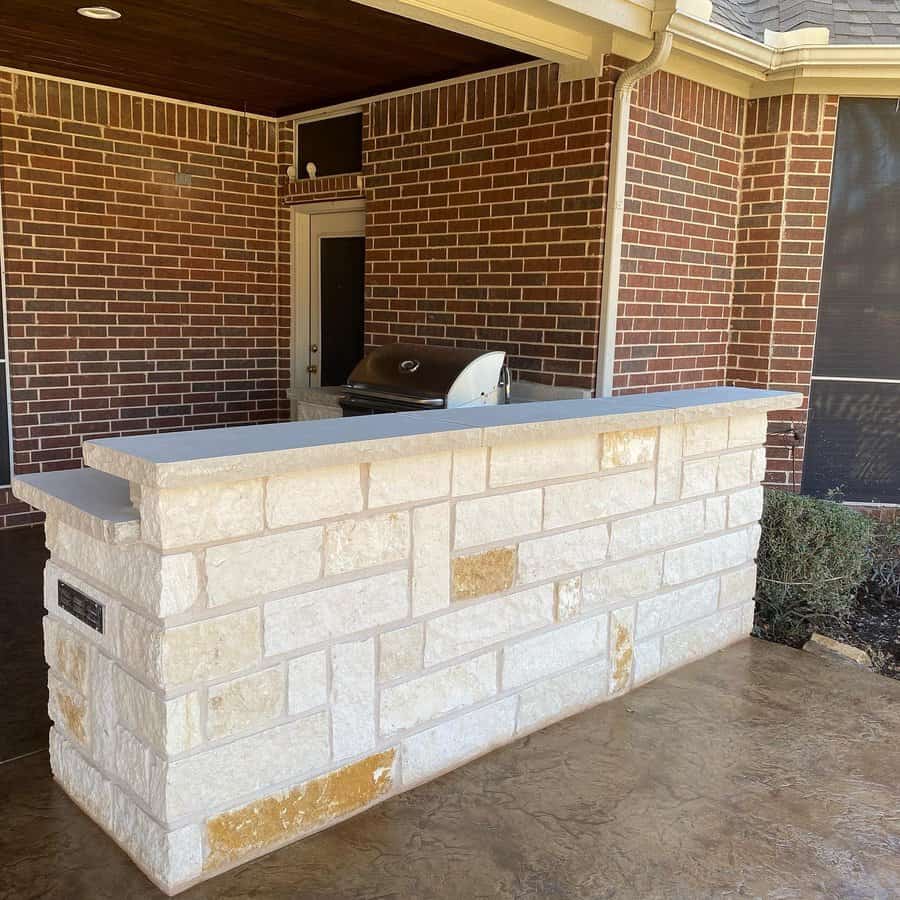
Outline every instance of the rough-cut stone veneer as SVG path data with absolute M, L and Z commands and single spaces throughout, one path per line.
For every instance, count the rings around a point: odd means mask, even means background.
M 75 800 L 122 845 L 152 879 L 170 893 L 338 820 L 541 726 L 606 699 L 741 638 L 751 630 L 767 414 L 739 411 L 737 415 L 623 431 L 524 441 L 496 427 L 491 444 L 249 479 L 166 489 L 131 486 L 141 517 L 140 534 L 112 544 L 80 527 L 78 514 L 48 516 L 46 647 L 50 666 L 51 756 L 54 775 Z M 106 603 L 106 633 L 92 632 L 57 606 L 57 580 L 62 579 Z

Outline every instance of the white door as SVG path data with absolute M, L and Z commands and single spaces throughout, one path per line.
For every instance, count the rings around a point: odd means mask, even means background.
M 294 386 L 299 387 L 328 387 L 342 384 L 363 353 L 363 314 L 365 214 L 360 204 L 354 201 L 349 209 L 345 203 L 323 205 L 297 209 L 295 253 L 295 269 L 297 280 L 295 295 L 294 364 Z

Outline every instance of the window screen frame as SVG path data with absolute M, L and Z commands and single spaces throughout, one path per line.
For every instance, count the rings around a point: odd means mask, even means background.
M 830 489 L 841 489 L 841 484 L 823 481 L 824 470 L 818 463 L 819 457 L 825 459 L 829 438 L 839 442 L 840 434 L 835 430 L 830 437 L 822 420 L 828 421 L 825 408 L 830 390 L 839 385 L 844 386 L 848 398 L 868 384 L 874 389 L 891 387 L 900 392 L 900 372 L 889 369 L 894 357 L 874 360 L 886 367 L 882 370 L 867 357 L 862 366 L 850 354 L 850 361 L 835 354 L 829 357 L 830 341 L 835 342 L 834 329 L 842 324 L 833 307 L 855 301 L 856 291 L 849 289 L 834 278 L 847 254 L 841 255 L 840 238 L 835 230 L 853 222 L 850 205 L 854 171 L 865 157 L 860 149 L 858 115 L 865 112 L 867 106 L 884 108 L 880 114 L 872 114 L 873 121 L 880 122 L 879 116 L 900 116 L 894 100 L 876 97 L 840 98 L 822 262 L 822 276 L 819 292 L 809 390 L 807 432 L 803 464 L 801 491 L 819 497 L 827 496 Z M 897 505 L 899 485 L 873 481 L 866 484 L 847 485 L 846 501 L 857 504 L 878 506 Z M 893 185 L 900 184 L 896 169 L 900 163 L 900 139 L 895 125 L 894 132 L 886 128 L 877 134 L 888 139 L 887 150 L 895 160 Z M 860 303 L 871 297 L 875 309 L 893 292 L 862 289 L 858 293 Z M 862 197 L 867 196 L 862 187 L 875 188 L 874 174 L 878 171 L 870 165 L 864 170 L 873 174 L 872 182 L 856 183 Z M 856 359 L 862 358 L 867 348 L 864 344 Z M 871 190 L 872 196 L 880 196 L 879 191 Z M 845 207 L 834 206 L 840 200 Z

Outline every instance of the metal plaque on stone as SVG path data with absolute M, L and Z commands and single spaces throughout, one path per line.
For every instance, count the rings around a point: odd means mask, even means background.
M 66 611 L 89 627 L 102 634 L 104 627 L 104 605 L 63 581 L 58 581 L 58 604 L 60 608 Z

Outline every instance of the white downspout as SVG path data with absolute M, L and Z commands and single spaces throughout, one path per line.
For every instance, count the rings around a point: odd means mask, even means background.
M 622 240 L 631 98 L 634 88 L 639 80 L 663 66 L 671 53 L 673 37 L 668 30 L 655 32 L 653 49 L 647 57 L 624 70 L 617 80 L 614 96 L 611 133 L 601 297 L 601 315 L 595 395 L 605 397 L 612 396 L 621 264 Z

